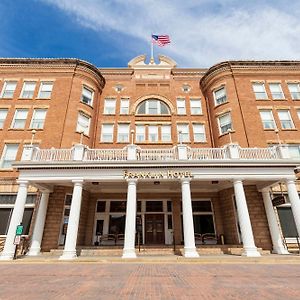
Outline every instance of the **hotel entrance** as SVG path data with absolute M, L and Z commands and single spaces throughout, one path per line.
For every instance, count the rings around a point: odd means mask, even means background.
M 165 244 L 164 220 L 164 215 L 162 214 L 153 214 L 149 215 L 145 215 L 145 240 L 146 244 Z

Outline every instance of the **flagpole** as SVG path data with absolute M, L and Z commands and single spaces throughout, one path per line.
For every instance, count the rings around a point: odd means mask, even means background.
M 152 33 L 151 36 L 151 53 L 150 64 L 154 64 L 154 50 L 152 38 Z

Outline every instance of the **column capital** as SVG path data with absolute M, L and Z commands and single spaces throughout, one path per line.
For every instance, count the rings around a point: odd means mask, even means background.
M 72 180 L 72 184 L 73 182 L 74 186 L 77 185 L 78 187 L 78 185 L 82 186 L 84 182 L 84 180 L 82 179 L 74 179 L 76 180 Z
M 287 184 L 292 184 L 290 183 L 295 184 L 296 184 L 296 179 L 288 178 L 286 178 L 285 181 Z
M 26 186 L 30 183 L 29 182 L 28 180 L 22 180 L 18 179 L 16 182 L 21 186 L 21 185 Z
M 180 180 L 182 184 L 186 184 L 191 182 L 191 178 L 181 178 Z
M 234 179 L 232 180 L 233 184 L 239 183 L 243 184 L 243 179 Z
M 139 179 L 133 178 L 129 178 L 131 179 L 127 179 L 125 180 L 129 183 L 127 184 L 137 184 L 138 180 Z

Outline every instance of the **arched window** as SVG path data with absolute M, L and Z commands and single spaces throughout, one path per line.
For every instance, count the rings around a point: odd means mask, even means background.
M 144 101 L 137 107 L 136 114 L 139 115 L 144 115 L 142 114 L 151 115 L 166 115 L 170 114 L 170 110 L 168 106 L 162 101 L 154 98 L 150 98 L 150 99 Z

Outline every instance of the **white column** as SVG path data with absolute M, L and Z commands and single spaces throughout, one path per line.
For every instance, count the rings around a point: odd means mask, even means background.
M 72 199 L 69 218 L 67 231 L 65 245 L 64 250 L 62 256 L 58 259 L 63 260 L 68 260 L 73 259 L 77 257 L 76 250 L 76 246 L 78 230 L 80 215 L 82 195 L 83 180 L 75 180 L 73 181 L 74 185 Z
M 135 243 L 136 221 L 136 190 L 137 180 L 135 179 L 129 179 L 128 181 L 127 202 L 126 214 L 125 233 L 125 238 L 124 243 L 123 254 L 122 258 L 136 258 L 135 247 Z
M 40 254 L 42 237 L 43 237 L 44 228 L 46 217 L 48 203 L 49 195 L 50 191 L 43 191 L 41 197 L 37 213 L 35 222 L 34 227 L 30 249 L 27 255 L 30 256 L 36 256 Z
M 12 260 L 14 256 L 16 245 L 15 247 L 14 242 L 16 231 L 17 226 L 22 222 L 25 206 L 27 195 L 27 193 L 28 181 L 20 181 L 22 180 L 18 181 L 19 185 L 17 196 L 12 215 L 5 243 L 5 245 L 0 257 L 0 260 Z
M 280 254 L 290 254 L 284 246 L 282 238 L 279 227 L 278 222 L 270 196 L 269 189 L 267 188 L 262 190 L 262 194 L 268 223 L 273 246 L 273 253 Z
M 234 183 L 234 189 L 236 201 L 237 210 L 239 222 L 242 236 L 243 244 L 244 251 L 242 255 L 250 257 L 259 257 L 260 253 L 257 251 L 257 247 L 255 245 L 252 228 L 248 210 L 243 185 L 241 180 L 235 180 Z
M 286 182 L 288 193 L 289 198 L 291 205 L 291 207 L 293 214 L 296 226 L 297 232 L 298 232 L 298 236 L 300 236 L 300 201 L 298 193 L 294 180 L 286 180 Z
M 199 255 L 196 250 L 195 244 L 194 229 L 193 219 L 192 206 L 191 198 L 190 183 L 190 179 L 181 179 L 182 191 L 182 202 L 183 220 L 184 242 L 184 256 L 187 257 L 199 257 Z

